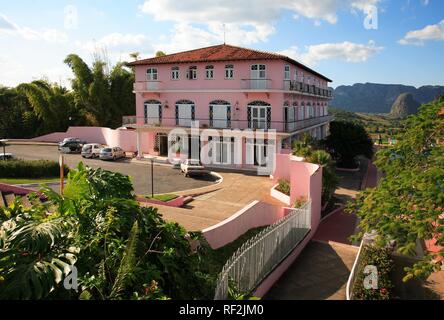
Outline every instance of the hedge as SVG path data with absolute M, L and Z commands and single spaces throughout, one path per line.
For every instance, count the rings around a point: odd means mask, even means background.
M 357 270 L 357 275 L 353 287 L 353 300 L 387 300 L 391 299 L 393 286 L 390 276 L 390 274 L 394 266 L 394 263 L 391 257 L 391 248 L 381 248 L 369 245 L 365 245 L 362 249 L 361 254 L 361 260 Z M 364 286 L 364 279 L 368 275 L 364 274 L 364 268 L 368 265 L 376 266 L 378 273 L 378 289 L 366 289 Z
M 46 160 L 2 160 L 0 163 L 0 178 L 41 178 L 58 177 L 60 173 L 59 165 L 58 162 Z M 69 170 L 66 164 L 64 170 L 66 175 Z

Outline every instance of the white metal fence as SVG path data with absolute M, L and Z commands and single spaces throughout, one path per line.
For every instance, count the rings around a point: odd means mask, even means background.
M 260 284 L 271 271 L 292 252 L 295 247 L 301 242 L 310 230 L 311 226 L 311 201 L 300 208 L 296 208 L 290 213 L 280 220 L 263 230 L 240 247 L 226 263 L 218 277 L 214 300 L 220 300 L 227 299 L 229 283 L 233 283 L 238 291 L 242 293 L 249 293 Z

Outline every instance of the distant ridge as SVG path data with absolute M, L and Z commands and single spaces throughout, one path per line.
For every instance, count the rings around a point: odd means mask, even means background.
M 351 86 L 338 86 L 333 92 L 333 99 L 330 104 L 333 107 L 355 112 L 376 113 L 390 113 L 393 105 L 398 97 L 404 93 L 410 93 L 414 99 L 421 104 L 432 101 L 444 93 L 444 86 L 423 86 L 419 88 L 409 86 L 394 84 L 357 83 Z

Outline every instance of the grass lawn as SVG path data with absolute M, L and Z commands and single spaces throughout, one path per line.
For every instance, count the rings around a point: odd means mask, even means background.
M 172 194 L 160 194 L 158 195 L 154 195 L 154 197 L 148 196 L 145 197 L 148 199 L 152 199 L 161 201 L 166 202 L 167 202 L 171 200 L 175 199 L 179 196 L 178 195 Z
M 218 249 L 214 250 L 210 249 L 207 253 L 205 257 L 209 262 L 210 268 L 209 273 L 217 276 L 221 271 L 223 267 L 227 261 L 235 252 L 242 245 L 251 238 L 255 236 L 264 229 L 267 227 L 260 227 L 258 228 L 251 229 L 241 236 L 234 241 Z
M 59 178 L 57 177 L 55 178 L 0 178 L 0 183 L 11 184 L 11 185 L 18 184 L 41 184 L 45 183 L 58 182 Z

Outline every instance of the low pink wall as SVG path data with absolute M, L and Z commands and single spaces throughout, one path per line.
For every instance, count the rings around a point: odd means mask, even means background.
M 284 212 L 283 208 L 262 202 L 254 201 L 229 218 L 213 226 L 203 230 L 202 233 L 212 248 L 215 249 L 225 246 L 238 238 L 250 229 L 272 224 L 280 219 L 284 216 Z
M 295 199 L 301 196 L 307 199 L 311 199 L 311 230 L 299 245 L 266 277 L 256 289 L 253 295 L 259 297 L 263 297 L 293 263 L 314 235 L 320 222 L 321 216 L 321 202 L 322 180 L 322 169 L 319 165 L 303 162 L 290 155 L 278 155 L 276 169 L 273 175 L 273 180 L 285 179 L 289 180 L 291 184 L 291 203 L 294 203 Z M 283 208 L 284 214 L 288 213 L 288 209 Z M 285 165 L 287 168 L 280 168 Z
M 57 132 L 34 138 L 31 140 L 43 142 L 59 142 L 68 137 L 75 137 L 88 142 L 89 143 L 99 143 L 113 147 L 118 146 L 127 151 L 133 152 L 136 151 L 136 145 L 137 139 L 135 130 L 119 129 L 113 129 L 102 127 L 69 127 L 66 132 Z
M 185 197 L 181 196 L 166 202 L 154 199 L 140 198 L 136 199 L 140 202 L 161 205 L 175 207 L 180 207 L 184 205 L 184 201 Z

